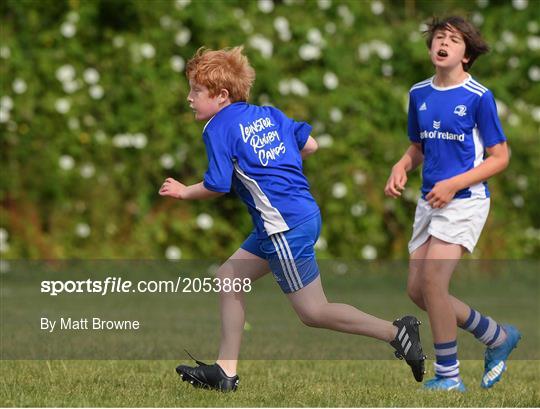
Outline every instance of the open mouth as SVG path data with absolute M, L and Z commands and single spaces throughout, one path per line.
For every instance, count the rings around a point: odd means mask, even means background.
M 437 53 L 438 56 L 441 57 L 447 57 L 448 55 L 447 51 L 443 49 L 440 49 Z

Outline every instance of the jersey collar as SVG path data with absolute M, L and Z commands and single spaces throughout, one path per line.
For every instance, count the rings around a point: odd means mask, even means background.
M 431 81 L 430 83 L 431 87 L 439 91 L 445 91 L 461 87 L 469 82 L 472 78 L 471 74 L 466 74 L 468 75 L 466 79 L 462 82 L 458 84 L 446 87 L 441 87 L 437 86 L 434 84 L 434 80 L 435 76 L 431 77 Z

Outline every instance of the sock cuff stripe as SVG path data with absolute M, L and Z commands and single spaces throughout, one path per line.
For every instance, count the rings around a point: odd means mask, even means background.
M 437 358 L 440 357 L 446 357 L 450 355 L 457 355 L 458 348 L 457 349 L 457 346 L 450 348 L 446 348 L 442 349 L 438 348 L 435 349 L 435 354 Z
M 434 348 L 437 349 L 443 349 L 455 347 L 457 346 L 457 340 L 453 340 L 455 341 L 452 341 L 444 343 L 434 343 Z

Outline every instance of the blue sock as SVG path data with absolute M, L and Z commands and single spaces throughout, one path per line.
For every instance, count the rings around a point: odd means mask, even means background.
M 436 362 L 434 365 L 435 369 L 435 373 L 438 378 L 459 378 L 459 362 L 457 359 L 457 340 L 453 341 L 444 343 L 435 343 L 434 346 L 435 350 Z
M 466 322 L 462 325 L 459 326 L 465 330 L 472 333 L 478 340 L 490 348 L 494 348 L 502 344 L 506 339 L 506 334 L 499 324 L 490 317 L 486 317 L 471 308 L 469 317 Z

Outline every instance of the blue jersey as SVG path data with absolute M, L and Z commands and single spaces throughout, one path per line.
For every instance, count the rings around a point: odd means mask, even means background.
M 242 102 L 236 102 L 222 109 L 205 126 L 203 135 L 208 157 L 208 169 L 204 176 L 204 185 L 207 189 L 218 192 L 229 192 L 232 186 L 247 206 L 259 238 L 263 239 L 273 234 L 290 230 L 318 214 L 320 210 L 310 192 L 308 182 L 302 171 L 301 151 L 307 141 L 311 131 L 311 126 L 304 122 L 297 122 L 288 118 L 279 110 L 273 107 L 252 105 Z
M 488 89 L 469 76 L 464 82 L 458 85 L 444 88 L 433 85 L 433 78 L 414 84 L 409 93 L 408 135 L 411 142 L 421 143 L 424 156 L 422 192 L 423 197 L 432 190 L 433 186 L 438 182 L 466 172 L 482 163 L 485 157 L 485 148 L 506 141 L 497 113 L 494 97 Z M 464 189 L 456 193 L 455 198 L 490 197 L 486 181 Z

